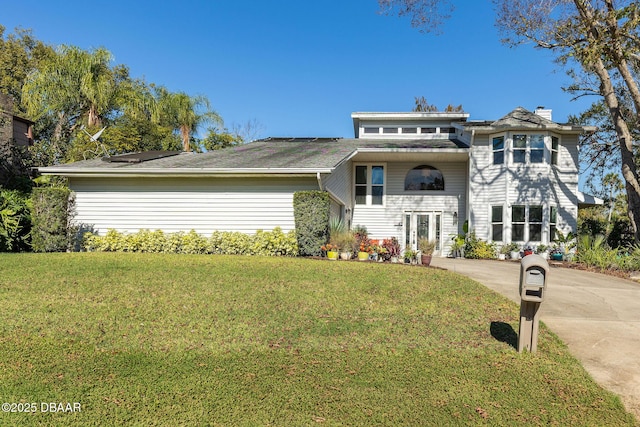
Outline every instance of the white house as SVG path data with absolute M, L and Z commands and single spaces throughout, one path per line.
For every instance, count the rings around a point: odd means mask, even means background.
M 549 110 L 539 109 L 533 112 L 518 108 L 497 121 L 468 121 L 469 114 L 456 112 L 352 113 L 355 138 L 269 138 L 239 146 L 201 154 L 164 152 L 138 153 L 41 168 L 40 173 L 66 176 L 76 198 L 76 222 L 89 225 L 102 234 L 111 228 L 129 233 L 143 229 L 161 229 L 167 232 L 195 230 L 204 235 L 220 230 L 252 233 L 259 229 L 270 230 L 277 226 L 286 231 L 294 229 L 293 194 L 300 190 L 323 189 L 331 195 L 333 216 L 342 216 L 349 224 L 366 226 L 372 239 L 397 237 L 404 247 L 416 245 L 418 239 L 423 236 L 436 241 L 438 254 L 448 255 L 451 236 L 461 233 L 465 220 L 481 239 L 500 243 L 547 244 L 554 239 L 556 229 L 565 232 L 576 229 L 578 205 L 589 202 L 578 190 L 578 136 L 595 128 L 554 123 Z

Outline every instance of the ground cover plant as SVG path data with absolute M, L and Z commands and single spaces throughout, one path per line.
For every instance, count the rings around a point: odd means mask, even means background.
M 518 306 L 470 280 L 443 270 L 413 266 L 266 257 L 112 253 L 78 253 L 70 254 L 0 254 L 0 307 L 0 394 L 4 402 L 37 404 L 33 413 L 0 412 L 0 425 L 279 425 L 574 425 L 634 425 L 634 418 L 624 410 L 618 398 L 597 386 L 554 334 L 542 327 L 537 354 L 519 354 L 515 351 Z M 80 403 L 80 412 L 42 412 L 41 402 Z

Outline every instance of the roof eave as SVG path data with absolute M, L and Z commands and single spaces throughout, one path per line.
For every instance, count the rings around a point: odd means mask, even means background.
M 468 127 L 468 129 L 472 129 L 477 133 L 493 133 L 507 131 L 505 130 L 521 131 L 525 132 L 538 130 L 555 132 L 567 134 L 577 134 L 592 133 L 596 131 L 598 127 L 592 126 L 568 126 L 564 125 L 552 126 L 527 127 L 525 126 L 519 127 L 507 125 L 502 126 L 480 126 Z
M 333 172 L 333 168 L 247 168 L 243 169 L 229 168 L 204 168 L 200 169 L 186 168 L 177 168 L 173 169 L 165 168 L 78 168 L 74 169 L 66 168 L 47 167 L 38 169 L 42 175 L 55 175 L 69 177 L 152 177 L 165 176 L 178 177 L 204 177 L 208 176 L 223 177 L 262 176 L 278 177 L 276 176 L 299 177 L 315 177 L 318 173 L 327 174 Z

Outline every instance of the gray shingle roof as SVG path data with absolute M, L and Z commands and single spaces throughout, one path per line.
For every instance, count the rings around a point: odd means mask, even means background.
M 209 170 L 224 170 L 228 172 L 271 170 L 296 170 L 312 172 L 333 169 L 360 148 L 375 150 L 422 149 L 426 150 L 453 149 L 464 149 L 469 147 L 457 139 L 411 140 L 404 141 L 375 139 L 299 138 L 270 138 L 250 143 L 205 153 L 182 153 L 178 155 L 145 161 L 138 163 L 108 162 L 98 159 L 86 160 L 63 165 L 41 168 L 42 173 L 58 173 L 101 170 L 106 172 L 129 171 L 136 170 L 142 172 L 153 170 L 184 170 L 188 171 Z

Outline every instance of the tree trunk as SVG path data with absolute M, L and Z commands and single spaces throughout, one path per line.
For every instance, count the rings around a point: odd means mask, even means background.
M 640 242 L 640 231 L 638 227 L 640 220 L 640 182 L 635 163 L 632 147 L 632 137 L 628 127 L 621 113 L 618 99 L 612 82 L 609 73 L 601 59 L 597 59 L 593 65 L 594 71 L 599 77 L 601 84 L 601 91 L 615 127 L 621 152 L 621 157 L 622 161 L 621 168 L 622 175 L 625 180 L 628 203 L 628 213 L 633 230 L 636 242 Z
M 183 143 L 183 148 L 185 152 L 189 152 L 190 150 L 189 137 L 190 139 L 190 133 L 188 128 L 184 126 L 183 125 L 180 129 L 181 134 Z
M 600 82 L 600 91 L 605 101 L 614 124 L 621 152 L 621 171 L 626 185 L 629 218 L 632 226 L 636 243 L 640 241 L 640 182 L 633 153 L 632 137 L 628 126 L 620 109 L 620 105 L 611 76 L 603 60 L 603 55 L 612 60 L 612 64 L 620 73 L 633 100 L 637 115 L 640 105 L 640 92 L 633 78 L 620 43 L 619 29 L 613 4 L 610 0 L 604 0 L 608 10 L 606 21 L 609 39 L 603 39 L 599 25 L 588 2 L 581 0 L 573 0 L 586 29 L 590 47 L 597 48 L 595 55 L 583 63 L 584 68 L 592 70 L 598 77 Z

